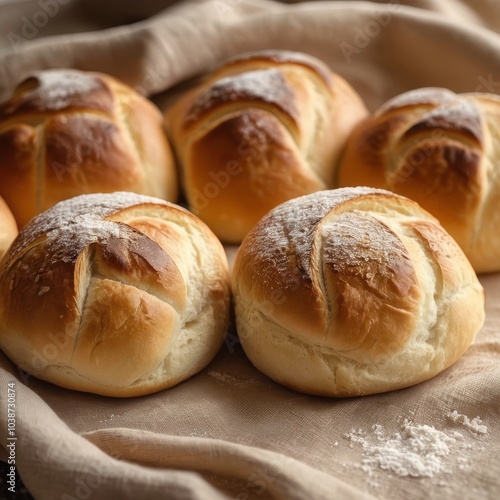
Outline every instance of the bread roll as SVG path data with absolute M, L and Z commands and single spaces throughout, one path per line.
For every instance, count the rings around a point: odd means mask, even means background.
M 35 218 L 23 228 L 5 258 L 0 273 L 0 347 L 20 368 L 42 379 L 67 388 L 111 396 L 135 396 L 151 393 L 177 384 L 205 367 L 220 347 L 228 324 L 229 312 L 229 282 L 226 256 L 220 243 L 209 229 L 197 217 L 178 206 L 157 199 L 129 193 L 84 195 L 61 202 Z
M 354 125 L 366 116 L 367 112 L 362 100 L 349 84 L 316 58 L 301 53 L 281 51 L 261 51 L 242 55 L 229 61 L 206 77 L 203 82 L 181 97 L 167 112 L 166 121 L 181 167 L 184 191 L 191 210 L 202 218 L 222 240 L 228 243 L 239 243 L 254 224 L 273 207 L 289 199 L 332 186 L 339 154 Z
M 162 115 L 152 103 L 124 84 L 106 75 L 66 69 L 39 71 L 19 84 L 11 98 L 0 106 L 0 192 L 13 212 L 19 227 L 23 226 L 34 216 L 60 201 L 80 194 L 98 192 L 131 191 L 173 201 L 177 198 L 178 186 L 173 156 L 164 131 Z
M 326 396 L 354 396 L 372 394 L 407 387 L 431 378 L 455 362 L 473 341 L 484 320 L 484 292 L 470 264 L 456 243 L 431 215 L 414 202 L 387 191 L 361 187 L 325 191 L 301 197 L 282 204 L 263 218 L 244 240 L 236 256 L 232 278 L 238 334 L 245 352 L 256 367 L 276 381 L 302 392 Z
M 3 256 L 17 235 L 18 233 L 17 226 L 14 218 L 10 210 L 1 197 L 0 198 L 0 261 Z
M 477 272 L 500 271 L 500 236 L 497 230 L 500 225 L 500 164 L 500 97 L 486 94 L 456 94 L 448 90 L 436 88 L 425 88 L 403 94 L 389 101 L 372 117 L 358 127 L 349 140 L 339 172 L 339 186 L 365 185 L 388 189 L 413 199 L 435 216 L 460 245 Z

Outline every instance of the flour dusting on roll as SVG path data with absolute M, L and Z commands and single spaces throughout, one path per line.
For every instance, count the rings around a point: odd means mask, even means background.
M 437 218 L 443 226 L 459 244 L 477 272 L 491 272 L 500 270 L 500 240 L 497 229 L 500 225 L 500 165 L 500 96 L 482 93 L 456 94 L 446 89 L 436 88 L 424 88 L 410 91 L 395 97 L 386 103 L 371 117 L 356 127 L 349 139 L 339 168 L 338 187 L 365 186 L 388 189 L 413 199 Z
M 315 57 L 297 52 L 274 50 L 267 50 L 242 54 L 228 61 L 211 73 L 198 85 L 180 97 L 166 113 L 166 121 L 179 162 L 183 189 L 191 210 L 202 218 L 225 243 L 239 243 L 254 224 L 272 208 L 289 199 L 305 194 L 332 187 L 341 150 L 354 126 L 368 114 L 361 98 L 348 82 Z
M 221 346 L 229 321 L 229 283 L 227 261 L 222 245 L 204 223 L 192 214 L 178 206 L 158 199 L 129 193 L 84 195 L 61 202 L 33 219 L 20 233 L 3 261 L 0 271 L 0 348 L 22 369 L 40 378 L 68 388 L 112 396 L 135 396 L 151 393 L 177 384 L 204 368 Z
M 0 105 L 0 192 L 10 207 L 20 228 L 36 215 L 58 202 L 81 194 L 102 192 L 129 191 L 175 201 L 178 193 L 177 176 L 171 149 L 164 132 L 162 115 L 153 103 L 120 81 L 105 74 L 67 69 L 54 69 L 35 72 L 17 86 L 11 98 Z
M 237 328 L 245 352 L 256 367 L 276 381 L 302 392 L 328 396 L 351 396 L 371 394 L 407 387 L 431 378 L 454 363 L 471 344 L 484 321 L 484 292 L 469 262 L 457 244 L 432 216 L 413 201 L 387 191 L 361 187 L 325 191 L 301 197 L 284 203 L 267 214 L 246 237 L 237 253 L 232 276 Z

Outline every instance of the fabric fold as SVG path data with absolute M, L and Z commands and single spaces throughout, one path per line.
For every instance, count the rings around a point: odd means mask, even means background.
M 307 498 L 324 499 L 374 498 L 328 475 L 294 459 L 278 453 L 216 439 L 159 435 L 151 432 L 126 429 L 105 429 L 84 434 L 84 437 L 111 456 L 119 456 L 124 460 L 157 467 L 176 468 L 206 472 L 218 477 L 242 481 L 242 489 L 236 497 L 257 495 L 265 493 L 272 498 L 285 498 L 291 500 Z
M 240 52 L 270 48 L 283 48 L 308 52 L 322 59 L 353 83 L 372 108 L 397 93 L 419 86 L 446 86 L 456 91 L 477 91 L 488 80 L 498 90 L 499 73 L 496 69 L 496 54 L 500 45 L 500 36 L 482 26 L 471 24 L 401 3 L 376 4 L 368 2 L 309 2 L 285 5 L 267 0 L 206 0 L 176 4 L 146 21 L 101 31 L 37 39 L 0 54 L 0 80 L 5 86 L 0 92 L 0 101 L 8 96 L 15 85 L 31 71 L 52 67 L 65 67 L 106 72 L 123 80 L 148 96 L 162 92 L 183 81 L 206 71 L 227 58 Z M 442 71 L 443 60 L 447 63 L 447 71 Z
M 488 297 L 486 323 L 469 350 L 454 366 L 427 382 L 405 390 L 363 398 L 337 400 L 303 395 L 279 386 L 258 372 L 246 358 L 232 329 L 218 356 L 207 369 L 176 387 L 147 397 L 120 400 L 73 392 L 44 383 L 15 368 L 5 356 L 0 353 L 0 460 L 9 458 L 7 396 L 8 383 L 15 383 L 16 469 L 36 499 L 110 498 L 173 499 L 341 499 L 379 498 L 384 500 L 440 498 L 496 498 L 500 496 L 500 426 L 500 275 L 480 276 Z M 53 35 L 0 45 L 0 101 L 9 96 L 16 83 L 33 71 L 46 68 L 65 67 L 105 72 L 124 80 L 163 107 L 192 80 L 237 53 L 261 49 L 301 50 L 320 58 L 354 85 L 372 111 L 399 92 L 424 86 L 442 86 L 458 92 L 500 92 L 500 34 L 500 10 L 495 2 L 446 0 L 367 1 L 322 1 L 287 4 L 264 0 L 203 0 L 177 3 L 144 20 L 138 3 L 129 12 L 142 21 L 100 31 Z M 431 428 L 452 437 L 462 448 L 438 456 L 444 471 L 431 477 L 407 477 L 377 466 L 376 444 L 387 445 L 387 437 L 400 434 L 402 422 L 411 420 L 420 431 Z M 30 1 L 29 22 L 42 5 L 60 0 Z M 102 11 L 107 23 L 122 2 L 114 1 Z M 21 15 L 21 8 L 0 7 L 0 13 Z M 144 13 L 158 11 L 159 0 L 144 5 Z M 19 26 L 19 17 L 1 21 L 1 26 Z M 371 458 L 363 442 L 373 445 Z M 56 14 L 47 23 L 59 23 Z
M 119 495 L 120 498 L 129 499 L 183 498 L 223 500 L 227 497 L 195 474 L 179 470 L 163 471 L 153 468 L 144 467 L 128 462 L 116 451 L 110 454 L 101 450 L 93 444 L 70 429 L 43 400 L 20 381 L 10 372 L 0 366 L 0 384 L 3 389 L 10 383 L 15 382 L 16 398 L 16 424 L 15 431 L 18 438 L 16 449 L 16 467 L 27 488 L 40 500 L 59 498 L 67 500 L 78 498 L 108 499 L 110 495 Z M 3 417 L 0 421 L 0 430 L 2 437 L 7 435 L 6 422 Z M 1 364 L 6 366 L 5 358 L 2 354 Z M 6 409 L 2 403 L 2 416 L 6 414 Z M 135 449 L 129 446 L 128 452 Z

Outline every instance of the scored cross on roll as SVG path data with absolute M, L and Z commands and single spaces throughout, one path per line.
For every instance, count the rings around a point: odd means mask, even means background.
M 106 74 L 68 69 L 51 69 L 33 73 L 16 87 L 11 98 L 0 105 L 0 192 L 10 207 L 20 228 L 36 215 L 62 200 L 85 193 L 129 191 L 175 201 L 178 193 L 177 175 L 171 150 L 163 129 L 162 115 L 153 103 L 122 82 Z
M 180 97 L 166 113 L 166 123 L 179 161 L 183 189 L 191 210 L 206 222 L 220 239 L 227 243 L 239 243 L 254 224 L 272 208 L 289 199 L 305 194 L 332 187 L 340 152 L 354 125 L 368 114 L 360 97 L 350 84 L 315 57 L 297 52 L 270 50 L 243 54 L 228 61 L 209 75 L 198 85 Z
M 424 88 L 410 91 L 395 97 L 386 103 L 372 116 L 357 127 L 349 139 L 339 169 L 338 186 L 369 186 L 391 190 L 414 200 L 435 216 L 459 244 L 477 272 L 500 271 L 500 238 L 497 231 L 500 226 L 500 127 L 500 97 L 482 93 L 456 94 L 443 88 Z
M 429 379 L 454 363 L 465 352 L 484 322 L 484 292 L 471 265 L 457 244 L 432 216 L 413 201 L 388 191 L 359 187 L 318 192 L 291 200 L 275 208 L 260 221 L 247 236 L 238 250 L 232 275 L 237 331 L 246 354 L 256 367 L 279 383 L 303 392 L 327 396 L 351 396 L 371 394 L 406 387 Z
M 205 367 L 221 346 L 229 320 L 229 285 L 227 261 L 222 245 L 202 221 L 182 208 L 159 199 L 128 193 L 84 195 L 61 202 L 35 218 L 23 228 L 4 259 L 0 271 L 0 347 L 20 368 L 40 378 L 67 388 L 113 396 L 134 396 L 151 393 L 179 383 Z

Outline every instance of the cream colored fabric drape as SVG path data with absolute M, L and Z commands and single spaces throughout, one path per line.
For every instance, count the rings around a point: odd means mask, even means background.
M 191 379 L 171 389 L 150 396 L 131 399 L 113 399 L 61 389 L 21 373 L 4 355 L 0 355 L 0 459 L 8 459 L 7 386 L 14 381 L 16 393 L 16 468 L 36 499 L 110 498 L 281 499 L 357 499 L 500 498 L 500 275 L 481 276 L 487 295 L 487 320 L 473 345 L 454 366 L 432 380 L 409 389 L 370 397 L 340 400 L 306 396 L 281 387 L 257 372 L 245 357 L 232 330 L 213 364 Z M 500 5 L 497 1 L 420 0 L 395 2 L 330 1 L 287 4 L 260 0 L 213 0 L 179 3 L 162 10 L 159 0 L 119 10 L 122 2 L 56 2 L 60 8 L 31 38 L 23 35 L 23 26 L 45 19 L 39 13 L 48 2 L 0 3 L 0 100 L 8 96 L 16 82 L 36 68 L 69 67 L 106 72 L 121 78 L 163 106 L 174 86 L 199 75 L 233 54 L 254 49 L 277 48 L 306 51 L 321 58 L 355 85 L 372 110 L 396 93 L 422 86 L 444 86 L 456 91 L 500 92 Z M 389 436 L 399 431 L 405 418 L 444 432 L 460 432 L 462 445 L 439 457 L 443 468 L 431 477 L 405 477 L 383 469 L 362 467 L 367 450 L 347 436 L 354 429 L 370 434 L 373 425 L 380 424 Z M 471 419 L 479 415 L 488 432 L 479 434 L 447 416 L 454 411 Z

